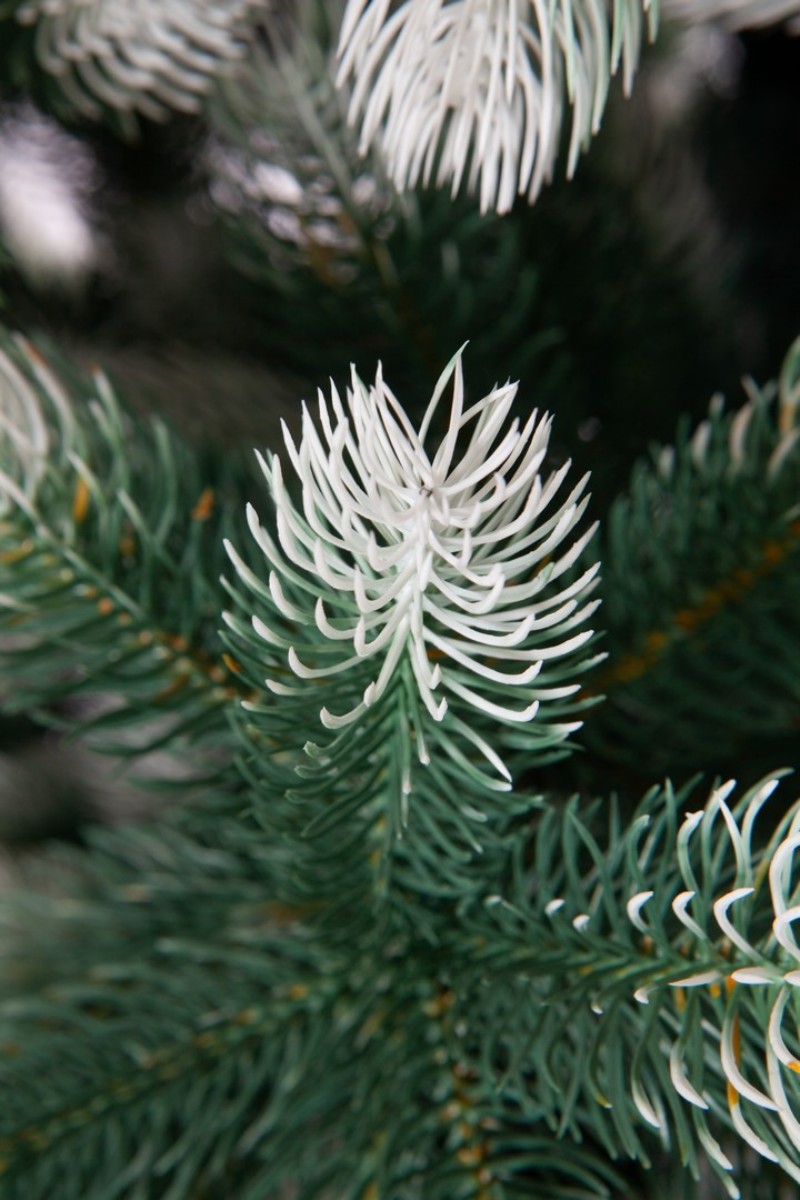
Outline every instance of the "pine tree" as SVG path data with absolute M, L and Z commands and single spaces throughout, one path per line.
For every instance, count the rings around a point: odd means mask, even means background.
M 739 62 L 738 30 L 798 20 L 796 2 L 405 0 L 278 8 L 253 0 L 7 0 L 0 4 L 0 702 L 0 833 L 7 847 L 0 911 L 0 1196 L 5 1200 L 564 1200 L 791 1196 L 800 1180 L 800 947 L 796 935 L 800 806 L 794 782 L 800 688 L 800 349 L 777 302 L 753 352 L 786 341 L 770 382 L 698 410 L 699 397 L 735 374 L 729 325 L 747 306 L 725 271 L 731 247 L 704 209 L 694 227 L 660 185 L 671 154 L 636 126 L 693 27 Z M 159 218 L 133 201 L 135 167 L 155 160 Z M 683 167 L 705 127 L 695 106 L 680 128 Z M 175 238 L 182 310 L 173 312 L 165 267 Z M 642 89 L 646 106 L 627 116 L 620 94 Z

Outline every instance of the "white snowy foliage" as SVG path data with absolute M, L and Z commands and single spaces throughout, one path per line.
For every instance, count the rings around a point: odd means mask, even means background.
M 517 388 L 509 383 L 466 406 L 460 351 L 441 375 L 419 430 L 414 428 L 378 369 L 374 385 L 367 387 L 354 371 L 344 404 L 334 386 L 329 400 L 319 393 L 318 425 L 305 409 L 299 445 L 284 431 L 288 457 L 301 488 L 299 506 L 291 497 L 279 458 L 261 462 L 277 512 L 277 542 L 249 510 L 250 528 L 266 558 L 275 620 L 254 616 L 253 626 L 298 681 L 288 683 L 285 669 L 267 678 L 267 686 L 278 695 L 308 695 L 309 681 L 324 681 L 371 663 L 371 676 L 358 703 L 342 711 L 321 710 L 322 724 L 333 730 L 352 725 L 383 697 L 400 671 L 412 679 L 429 718 L 440 723 L 452 706 L 462 715 L 477 711 L 491 722 L 517 725 L 535 720 L 540 702 L 572 696 L 578 684 L 536 684 L 543 667 L 577 652 L 592 636 L 585 624 L 598 603 L 585 599 L 595 583 L 597 564 L 575 575 L 571 570 L 595 530 L 574 533 L 586 508 L 585 477 L 564 496 L 559 495 L 569 464 L 542 478 L 552 420 L 534 412 L 521 427 L 517 419 L 505 425 Z M 446 386 L 453 382 L 447 431 L 434 453 L 427 445 Z M 462 729 L 503 777 L 510 778 L 498 756 L 479 735 Z M 230 545 L 230 557 L 246 584 L 252 572 Z M 563 740 L 577 725 L 549 726 L 553 741 Z M 428 760 L 422 727 L 415 729 L 418 758 Z M 304 631 L 301 640 L 286 635 L 287 628 Z
M 622 62 L 626 90 L 630 88 L 646 26 L 653 36 L 658 18 L 658 0 L 617 0 L 611 12 L 606 0 L 410 0 L 394 7 L 389 0 L 349 0 L 341 31 L 339 82 L 351 86 L 350 122 L 361 121 L 361 151 L 374 144 L 380 147 L 393 180 L 400 191 L 428 184 L 449 185 L 454 195 L 465 181 L 469 190 L 479 192 L 481 210 L 508 211 L 519 193 L 533 201 L 554 172 L 566 107 L 572 109 L 567 171 L 573 173 L 580 152 L 599 128 L 611 76 Z
M 719 1059 L 711 1068 L 724 1076 L 730 1122 L 740 1137 L 761 1156 L 780 1165 L 791 1178 L 800 1183 L 800 1098 L 795 1082 L 800 1071 L 798 1016 L 800 1009 L 800 947 L 794 927 L 799 919 L 797 855 L 800 850 L 800 809 L 796 805 L 782 821 L 758 864 L 754 865 L 753 845 L 756 816 L 774 791 L 778 781 L 773 779 L 752 790 L 736 811 L 726 803 L 735 785 L 731 781 L 715 789 L 704 809 L 687 813 L 677 836 L 676 855 L 687 888 L 672 899 L 671 911 L 698 950 L 702 966 L 670 981 L 683 1009 L 691 991 L 716 998 L 716 1018 L 705 1022 L 706 1031 L 716 1037 Z M 723 1171 L 733 1170 L 730 1162 L 705 1125 L 705 1114 L 713 1105 L 703 1082 L 710 1065 L 690 1052 L 685 1036 L 680 1033 L 669 1049 L 669 1072 L 675 1091 L 693 1107 L 696 1124 L 707 1151 Z M 735 868 L 730 888 L 710 899 L 704 890 L 705 871 L 722 871 L 722 850 Z M 630 897 L 627 916 L 641 933 L 651 933 L 646 914 L 654 893 L 650 890 Z M 753 922 L 753 906 L 758 894 L 768 889 L 772 920 L 765 932 L 763 918 Z M 722 939 L 725 968 L 710 965 L 705 947 Z M 705 864 L 698 873 L 692 864 L 696 847 Z M 644 988 L 635 997 L 642 1003 L 649 1003 L 651 989 Z M 732 1180 L 727 1180 L 732 1197 L 740 1194 Z M 759 1011 L 757 1021 L 745 1015 Z
M 64 93 L 80 112 L 94 119 L 102 114 L 102 104 L 124 113 L 136 113 L 154 120 L 163 120 L 171 111 L 196 112 L 222 68 L 246 54 L 255 21 L 265 7 L 264 0 L 101 0 L 26 0 L 16 12 L 20 23 L 35 25 L 36 54 L 43 69 L 57 78 Z

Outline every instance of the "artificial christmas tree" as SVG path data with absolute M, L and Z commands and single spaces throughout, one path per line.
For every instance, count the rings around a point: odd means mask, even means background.
M 800 343 L 790 345 L 771 385 L 746 382 L 743 401 L 696 403 L 729 348 L 712 302 L 662 253 L 625 177 L 599 129 L 617 66 L 629 89 L 648 30 L 669 60 L 687 5 L 621 4 L 351 3 L 346 14 L 315 5 L 43 3 L 0 9 L 9 132 L 0 131 L 0 220 L 8 247 L 0 369 L 0 634 L 8 875 L 2 899 L 0 1196 L 22 1198 L 433 1200 L 690 1196 L 784 1197 L 800 1182 L 800 1071 L 796 765 L 800 662 Z M 136 370 L 166 311 L 121 250 L 103 203 L 140 152 L 127 137 L 177 156 L 182 215 L 204 246 L 177 274 L 205 282 L 203 302 L 171 317 L 182 373 L 155 344 L 149 397 Z M 27 120 L 97 164 L 57 192 L 89 254 L 28 254 L 18 186 L 1 179 Z M 796 16 L 796 6 L 749 3 L 700 13 L 744 25 Z M 56 794 L 35 828 L 13 815 L 30 787 Z M 220 429 L 185 409 L 203 388 L 225 399 Z M 576 180 L 548 189 L 569 109 L 573 131 L 563 159 Z M 35 153 L 37 179 L 60 178 L 56 150 Z M 576 160 L 593 132 L 599 157 Z M 255 361 L 260 386 L 237 386 Z

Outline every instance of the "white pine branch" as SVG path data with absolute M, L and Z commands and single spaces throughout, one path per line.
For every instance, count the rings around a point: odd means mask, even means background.
M 465 736 L 498 766 L 499 761 L 477 730 L 485 722 L 517 725 L 535 719 L 539 705 L 574 694 L 579 685 L 545 680 L 550 662 L 571 658 L 593 636 L 586 625 L 597 603 L 587 599 L 596 581 L 597 564 L 574 576 L 571 569 L 595 530 L 578 531 L 586 507 L 585 478 L 562 497 L 566 466 L 543 479 L 540 473 L 547 452 L 551 420 L 534 412 L 525 423 L 506 422 L 518 388 L 507 382 L 470 406 L 466 403 L 460 350 L 441 375 L 419 430 L 415 429 L 379 372 L 369 388 L 354 371 L 344 404 L 333 387 L 330 401 L 320 393 L 317 423 L 306 409 L 299 444 L 284 431 L 289 460 L 301 488 L 299 504 L 289 495 L 280 458 L 261 463 L 276 507 L 277 541 L 272 538 L 250 510 L 250 527 L 267 560 L 271 611 L 252 619 L 255 631 L 283 662 L 267 686 L 281 695 L 313 695 L 308 685 L 360 672 L 359 699 L 343 711 L 320 710 L 321 723 L 332 730 L 356 724 L 386 693 L 399 671 L 413 683 L 429 718 L 439 724 L 449 711 Z M 434 453 L 427 445 L 448 384 L 452 387 L 447 428 Z M 266 592 L 234 549 L 229 557 L 250 591 Z M 563 740 L 577 725 L 547 726 L 553 741 Z M 420 728 L 416 741 L 421 762 L 427 757 Z M 476 729 L 467 728 L 468 715 L 479 716 Z M 287 683 L 286 666 L 298 682 Z
M 572 125 L 566 170 L 573 174 L 581 150 L 599 128 L 611 76 L 622 61 L 626 90 L 631 87 L 647 16 L 652 37 L 658 14 L 658 0 L 615 0 L 612 15 L 605 0 L 408 0 L 393 9 L 389 0 L 349 0 L 340 35 L 338 82 L 351 84 L 350 122 L 361 121 L 361 152 L 375 143 L 380 147 L 395 185 L 402 191 L 433 182 L 457 192 L 462 184 L 479 193 L 481 210 L 508 211 L 519 193 L 532 202 L 552 175 L 560 143 L 565 106 L 572 107 Z
M 246 53 L 256 19 L 265 8 L 264 0 L 101 0 L 26 0 L 16 12 L 19 23 L 36 25 L 36 54 L 43 69 L 57 78 L 65 95 L 86 117 L 99 118 L 103 104 L 123 113 L 137 113 L 154 120 L 164 119 L 171 111 L 196 112 L 221 69 Z
M 794 927 L 800 918 L 797 859 L 800 851 L 800 805 L 795 804 L 782 819 L 763 851 L 754 852 L 754 828 L 758 814 L 778 785 L 773 778 L 754 788 L 732 809 L 727 802 L 735 786 L 731 781 L 715 789 L 703 810 L 687 813 L 676 839 L 676 854 L 686 888 L 672 900 L 671 911 L 696 944 L 702 965 L 671 981 L 684 1012 L 688 994 L 696 991 L 705 1002 L 704 1034 L 718 1047 L 715 1067 L 725 1078 L 729 1122 L 743 1140 L 762 1157 L 779 1164 L 793 1180 L 800 1183 L 800 1095 L 796 1083 L 800 1068 L 798 1017 L 800 1010 L 800 947 Z M 690 1053 L 691 1027 L 685 1027 L 670 1047 L 669 1066 L 672 1083 L 679 1095 L 691 1105 L 697 1130 L 716 1165 L 725 1173 L 733 1168 L 708 1132 L 704 1113 L 713 1107 L 711 1091 L 703 1087 L 712 1059 Z M 646 918 L 653 892 L 640 892 L 628 901 L 628 919 L 644 934 L 652 932 Z M 771 918 L 767 926 L 763 910 L 754 921 L 754 903 L 768 889 Z M 734 886 L 714 896 L 714 883 L 724 871 Z M 722 944 L 717 967 L 709 967 L 708 946 Z M 649 1002 L 649 988 L 636 996 L 643 1003 Z M 728 1191 L 739 1195 L 733 1184 Z

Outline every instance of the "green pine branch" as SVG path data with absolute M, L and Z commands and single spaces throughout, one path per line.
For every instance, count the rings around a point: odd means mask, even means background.
M 728 808 L 731 786 L 714 790 L 704 809 L 682 817 L 694 790 L 654 789 L 624 828 L 613 805 L 541 805 L 530 836 L 484 874 L 482 894 L 455 904 L 424 905 L 426 922 L 417 924 L 414 904 L 388 924 L 380 914 L 336 938 L 316 917 L 258 902 L 258 863 L 267 853 L 254 827 L 235 855 L 181 838 L 121 830 L 98 840 L 92 860 L 106 856 L 105 892 L 75 905 L 55 897 L 48 918 L 57 967 L 40 991 L 31 973 L 0 1008 L 2 1089 L 13 1096 L 0 1140 L 10 1196 L 37 1195 L 57 1177 L 63 1197 L 100 1196 L 115 1183 L 126 1198 L 154 1186 L 176 1200 L 243 1170 L 242 1196 L 279 1196 L 282 1182 L 293 1178 L 302 1198 L 321 1197 L 332 1185 L 340 1196 L 510 1197 L 531 1194 L 601 1196 L 616 1183 L 602 1156 L 653 1162 L 660 1142 L 696 1174 L 705 1151 L 735 1196 L 727 1148 L 734 1133 L 800 1176 L 790 1116 L 800 1097 L 795 1068 L 792 920 L 795 885 L 789 870 L 798 839 L 797 805 L 757 836 L 756 817 L 774 789 L 762 784 Z M 127 844 L 128 865 L 119 884 L 111 885 Z M 297 1164 L 297 1144 L 317 1147 Z M 208 901 L 198 903 L 205 877 Z
M 775 760 L 796 762 L 796 734 L 800 712 L 800 593 L 798 587 L 800 451 L 795 421 L 797 376 L 800 352 L 795 344 L 785 362 L 780 387 L 748 384 L 749 400 L 739 411 L 727 412 L 716 398 L 706 419 L 694 431 L 684 421 L 674 446 L 656 449 L 650 462 L 637 466 L 629 490 L 611 508 L 604 530 L 602 585 L 607 663 L 590 687 L 608 698 L 589 716 L 582 740 L 595 759 L 617 767 L 647 762 L 646 774 L 721 767 L 740 754 L 752 776 Z
M 484 1067 L 483 1088 L 512 1088 L 561 1132 L 589 1133 L 614 1157 L 618 1152 L 651 1164 L 653 1132 L 696 1176 L 699 1154 L 705 1151 L 732 1196 L 738 1194 L 728 1150 L 733 1132 L 795 1179 L 800 1177 L 794 1110 L 798 1107 L 795 964 L 799 956 L 789 929 L 798 912 L 792 858 L 797 845 L 797 805 L 779 814 L 766 837 L 755 820 L 775 788 L 770 781 L 748 791 L 730 809 L 726 802 L 733 784 L 715 789 L 702 809 L 682 815 L 693 789 L 653 789 L 624 827 L 612 807 L 602 836 L 603 809 L 547 808 L 535 827 L 530 854 L 518 846 L 513 868 L 502 887 L 465 915 L 461 946 L 452 959 L 464 964 L 470 978 L 459 1012 Z M 474 1003 L 481 977 L 484 1003 Z
M 96 745 L 122 756 L 191 740 L 209 750 L 205 762 L 212 767 L 216 749 L 230 743 L 226 710 L 239 688 L 235 673 L 223 661 L 217 635 L 221 534 L 236 527 L 243 483 L 224 464 L 204 465 L 158 421 L 137 421 L 121 413 L 108 381 L 100 375 L 85 383 L 56 358 L 54 369 L 30 343 L 5 336 L 0 361 L 5 398 L 0 551 L 0 650 L 15 682 L 2 696 L 5 710 L 47 713 L 69 700 L 75 715 L 72 721 Z M 97 713 L 92 697 L 112 698 Z
M 237 578 L 225 584 L 232 604 L 224 616 L 228 647 L 255 696 L 236 709 L 245 753 L 240 765 L 253 791 L 253 803 L 274 836 L 304 839 L 307 851 L 339 869 L 329 880 L 336 891 L 358 877 L 352 859 L 375 864 L 374 897 L 389 898 L 394 887 L 440 898 L 474 893 L 476 862 L 509 844 L 530 800 L 513 788 L 514 777 L 566 755 L 581 712 L 577 681 L 596 660 L 587 654 L 595 567 L 584 560 L 593 529 L 583 530 L 585 479 L 562 491 L 569 464 L 532 485 L 528 504 L 518 482 L 542 462 L 549 433 L 548 420 L 500 429 L 516 390 L 509 384 L 464 410 L 460 352 L 441 375 L 419 436 L 399 412 L 380 370 L 369 392 L 355 374 L 344 405 L 333 388 L 330 404 L 320 395 L 318 429 L 306 411 L 300 450 L 286 433 L 286 459 L 301 488 L 296 500 L 278 457 L 260 461 L 272 502 L 264 525 L 251 506 L 247 520 L 262 561 L 249 566 L 233 543 L 227 549 Z M 451 413 L 436 456 L 424 446 L 435 407 L 452 387 Z M 421 510 L 431 474 L 452 508 Z M 427 555 L 430 583 L 420 587 L 408 572 Z M 463 462 L 451 462 L 459 438 L 471 440 Z M 409 488 L 396 482 L 403 471 L 409 472 Z M 493 468 L 484 471 L 483 457 L 490 454 Z M 461 603 L 468 588 L 477 598 Z

